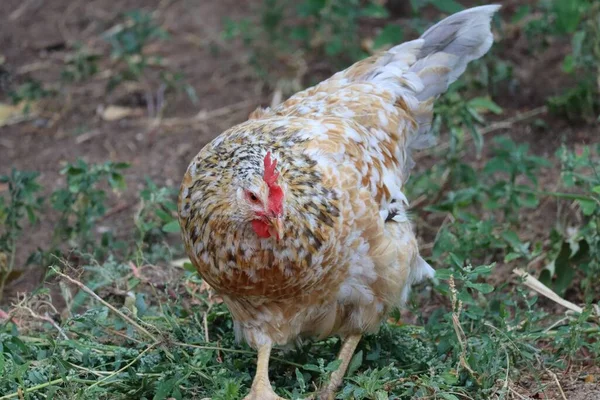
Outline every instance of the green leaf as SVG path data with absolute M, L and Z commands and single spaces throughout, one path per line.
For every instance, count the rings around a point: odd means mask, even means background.
M 389 44 L 393 45 L 397 44 L 401 42 L 403 37 L 403 31 L 401 26 L 397 24 L 387 24 L 375 39 L 373 45 L 374 49 L 377 49 L 381 47 Z
M 509 262 L 513 261 L 522 257 L 522 254 L 521 254 L 514 252 L 509 252 L 504 258 L 504 262 L 508 263 Z
M 172 216 L 171 214 L 160 209 L 156 209 L 156 211 L 155 211 L 158 218 L 162 221 L 166 223 L 168 222 L 172 222 L 173 217 Z
M 477 267 L 471 271 L 471 274 L 475 274 L 477 276 L 485 276 L 490 275 L 496 264 L 495 262 L 488 265 L 482 265 Z
M 155 396 L 154 395 L 153 400 L 162 400 L 167 398 L 167 397 L 173 390 L 178 381 L 178 377 L 174 377 L 172 378 L 167 380 L 159 383 L 157 389 Z
M 556 17 L 555 26 L 560 33 L 572 33 L 577 29 L 582 15 L 581 2 L 577 1 L 560 0 L 552 2 L 554 12 Z
M 450 260 L 457 268 L 462 269 L 464 265 L 464 260 L 462 259 L 457 255 L 453 253 L 449 253 L 449 256 Z
M 121 174 L 113 172 L 110 176 L 109 179 L 109 183 L 111 187 L 115 190 L 122 190 L 126 188 L 126 184 L 124 178 Z
M 466 286 L 478 291 L 482 293 L 482 294 L 486 294 L 491 293 L 494 289 L 495 288 L 491 285 L 486 283 L 474 283 L 466 280 L 465 284 Z
M 565 241 L 562 245 L 559 253 L 554 262 L 554 273 L 555 279 L 553 285 L 554 290 L 560 295 L 562 296 L 571 283 L 575 275 L 575 271 L 570 260 L 572 253 L 570 244 Z
M 574 55 L 569 54 L 564 58 L 562 66 L 563 71 L 568 74 L 573 73 L 575 69 L 575 60 L 573 56 Z
M 589 216 L 593 214 L 596 209 L 598 205 L 597 204 L 594 200 L 586 200 L 580 199 L 578 201 L 581 207 L 582 211 L 584 215 Z
M 575 57 L 580 57 L 582 52 L 583 44 L 585 39 L 586 33 L 586 32 L 582 30 L 577 32 L 573 35 L 572 43 L 573 55 Z
M 600 194 L 600 185 L 596 186 L 591 189 L 592 191 L 593 192 L 599 194 Z
M 299 385 L 302 393 L 306 390 L 306 383 L 303 375 L 299 369 L 297 368 L 295 369 L 296 381 Z
M 312 364 L 306 364 L 301 367 L 305 370 L 315 372 L 320 372 L 321 370 L 319 367 L 319 366 Z
M 446 371 L 441 374 L 441 378 L 445 381 L 444 382 L 450 385 L 454 385 L 458 382 L 458 378 L 455 372 L 454 374 L 453 371 Z
M 339 369 L 340 366 L 342 361 L 341 359 L 337 359 L 327 364 L 326 368 L 325 366 L 325 371 L 329 372 L 333 372 Z
M 516 249 L 519 249 L 522 245 L 522 243 L 517 234 L 513 231 L 503 231 L 501 235 L 504 240 L 512 247 Z
M 531 193 L 527 193 L 521 198 L 521 202 L 520 203 L 524 206 L 530 208 L 534 208 L 538 206 L 539 204 L 539 199 L 536 195 Z
M 148 308 L 145 302 L 143 293 L 137 293 L 136 296 L 135 300 L 135 304 L 137 311 L 137 317 L 142 318 L 145 314 Z
M 502 114 L 503 109 L 488 97 L 477 97 L 472 99 L 468 103 L 468 105 L 473 108 L 479 112 L 484 111 L 489 111 L 497 115 Z
M 363 351 L 361 350 L 355 354 L 352 358 L 347 371 L 347 375 L 351 376 L 359 369 L 363 362 Z
M 167 233 L 175 233 L 180 231 L 180 229 L 179 222 L 175 219 L 170 222 L 166 224 L 162 227 L 162 230 Z
M 484 172 L 487 174 L 492 174 L 496 172 L 506 172 L 510 170 L 510 167 L 504 159 L 499 157 L 494 157 L 487 162 L 484 168 Z
M 453 271 L 452 271 L 448 269 L 437 269 L 435 272 L 435 277 L 440 280 L 448 280 L 453 275 Z
M 197 273 L 197 269 L 196 268 L 191 262 L 184 262 L 183 265 L 183 269 L 186 271 L 193 273 Z

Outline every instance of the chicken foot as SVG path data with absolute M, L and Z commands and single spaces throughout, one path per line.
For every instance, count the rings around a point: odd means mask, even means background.
M 356 335 L 351 335 L 345 338 L 339 353 L 338 358 L 342 361 L 338 369 L 332 373 L 329 383 L 321 391 L 317 397 L 318 400 L 335 400 L 336 391 L 341 384 L 355 350 L 362 336 L 363 335 L 358 334 Z
M 286 400 L 276 395 L 270 383 L 268 375 L 268 368 L 270 353 L 272 348 L 272 344 L 266 344 L 258 349 L 257 370 L 252 384 L 250 393 L 243 400 Z

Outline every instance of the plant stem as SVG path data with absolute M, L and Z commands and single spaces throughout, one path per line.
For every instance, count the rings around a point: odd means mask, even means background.
M 155 336 L 131 318 L 123 313 L 113 306 L 101 298 L 92 290 L 82 283 L 64 274 L 54 267 L 51 267 L 53 271 L 63 278 L 74 284 L 108 308 L 124 320 L 131 324 L 151 339 L 156 343 L 158 340 Z
M 33 392 L 59 383 L 68 381 L 72 382 L 85 383 L 93 383 L 96 381 L 82 379 L 78 378 L 72 378 L 66 377 L 65 379 L 61 378 L 55 379 L 51 381 L 34 386 L 24 389 L 20 393 L 19 391 L 0 397 L 0 400 L 4 400 L 18 397 L 21 393 L 23 394 Z

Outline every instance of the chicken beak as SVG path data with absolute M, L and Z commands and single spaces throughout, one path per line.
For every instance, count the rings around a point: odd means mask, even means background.
M 273 232 L 278 241 L 279 240 L 283 237 L 284 229 L 283 225 L 283 221 L 281 217 L 279 217 L 269 218 L 269 222 L 271 226 L 272 234 Z

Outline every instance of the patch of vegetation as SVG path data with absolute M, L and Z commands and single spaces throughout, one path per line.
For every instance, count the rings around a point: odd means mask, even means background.
M 339 70 L 379 49 L 401 43 L 404 37 L 403 25 L 390 21 L 390 13 L 381 1 L 339 0 L 305 0 L 298 2 L 286 0 L 264 0 L 255 12 L 257 19 L 226 20 L 223 35 L 226 39 L 240 38 L 248 50 L 248 58 L 258 77 L 271 86 L 284 85 L 286 92 L 299 90 L 306 84 L 311 85 L 319 82 L 304 82 L 305 76 L 315 62 L 330 72 Z M 444 12 L 455 12 L 465 8 L 458 3 L 448 0 L 411 1 L 414 19 L 410 21 L 411 29 L 419 29 L 425 25 L 424 21 L 418 19 L 418 12 L 427 5 L 432 5 Z M 377 23 L 380 27 L 379 33 L 368 41 L 360 30 L 360 22 L 366 20 Z
M 56 190 L 51 196 L 52 207 L 61 214 L 55 230 L 55 243 L 66 241 L 70 248 L 75 248 L 83 252 L 91 252 L 95 258 L 104 258 L 102 254 L 94 254 L 94 249 L 106 248 L 111 236 L 105 231 L 99 244 L 95 240 L 97 233 L 94 228 L 97 220 L 106 213 L 106 191 L 100 188 L 101 183 L 106 182 L 113 191 L 121 191 L 126 187 L 121 171 L 128 167 L 128 164 L 108 162 L 98 165 L 89 165 L 82 160 L 78 160 L 74 163 L 66 165 L 61 172 L 66 178 L 66 188 Z
M 19 239 L 21 239 L 23 230 L 22 224 L 25 218 L 32 224 L 36 222 L 43 198 L 35 196 L 40 189 L 40 186 L 37 181 L 39 173 L 35 172 L 28 172 L 12 169 L 10 175 L 4 175 L 0 176 L 0 185 L 5 185 L 8 190 L 7 195 L 0 197 L 0 300 L 2 297 L 5 285 L 9 280 L 14 278 L 15 256 Z
M 160 69 L 159 79 L 164 87 L 162 90 L 169 89 L 179 91 L 184 91 L 193 102 L 197 101 L 196 93 L 192 86 L 185 82 L 183 75 L 179 72 L 174 72 L 165 67 L 163 61 L 160 57 L 147 55 L 145 51 L 148 45 L 155 41 L 168 39 L 168 33 L 157 25 L 151 15 L 138 10 L 134 10 L 124 14 L 124 21 L 109 32 L 105 38 L 111 44 L 111 57 L 117 70 L 109 79 L 107 88 L 110 92 L 123 83 L 128 81 L 141 82 L 147 87 L 146 74 L 148 68 L 152 67 Z
M 572 77 L 575 82 L 575 87 L 565 88 L 564 92 L 549 99 L 548 102 L 551 110 L 555 113 L 573 120 L 597 121 L 600 117 L 600 62 L 600 4 L 592 0 L 577 0 L 568 2 L 560 1 L 544 1 L 539 3 L 543 10 L 539 17 L 532 20 L 527 24 L 527 32 L 533 41 L 545 45 L 548 37 L 565 38 L 571 40 L 571 53 L 565 57 L 563 64 L 563 71 Z
M 503 138 L 497 140 L 491 157 L 479 172 L 470 164 L 455 167 L 452 188 L 426 210 L 450 216 L 446 223 L 435 239 L 432 256 L 438 266 L 432 292 L 444 300 L 417 326 L 396 324 L 392 319 L 378 335 L 364 339 L 351 364 L 351 373 L 337 398 L 346 399 L 423 398 L 434 396 L 448 399 L 506 397 L 523 372 L 565 368 L 565 362 L 583 363 L 600 355 L 600 347 L 594 337 L 600 333 L 594 310 L 600 300 L 592 285 L 600 278 L 598 243 L 599 186 L 598 171 L 599 149 L 586 148 L 573 152 L 564 147 L 559 154 L 563 167 L 562 180 L 574 193 L 547 192 L 536 183 L 537 169 L 547 167 L 547 161 L 529 155 L 526 148 Z M 111 255 L 100 265 L 90 258 L 74 279 L 69 264 L 54 263 L 49 276 L 75 286 L 64 286 L 62 294 L 70 312 L 55 320 L 38 310 L 49 298 L 46 288 L 31 294 L 12 307 L 0 337 L 1 363 L 0 392 L 12 397 L 21 388 L 30 399 L 45 398 L 183 398 L 212 396 L 217 399 L 239 399 L 250 385 L 255 360 L 253 350 L 235 344 L 230 316 L 223 304 L 208 291 L 189 264 L 178 268 L 155 265 L 172 259 L 170 253 L 157 253 L 153 244 L 162 242 L 165 232 L 175 231 L 173 191 L 150 182 L 140 195 L 143 200 L 135 216 L 138 232 L 136 250 L 123 256 Z M 302 398 L 314 391 L 313 383 L 324 382 L 336 367 L 335 356 L 340 341 L 334 338 L 319 344 L 308 343 L 290 355 L 275 353 L 272 376 L 279 393 L 294 399 Z M 496 264 L 542 257 L 555 260 L 555 271 L 544 270 L 541 279 L 561 292 L 561 286 L 579 292 L 587 305 L 582 315 L 566 318 L 547 312 L 540 299 L 517 282 L 496 284 L 489 280 Z M 69 224 L 58 224 L 79 233 L 79 226 L 91 226 L 102 211 L 105 197 L 95 185 L 102 179 L 112 180 L 115 189 L 123 186 L 119 171 L 123 166 L 108 164 L 90 166 L 81 162 L 64 167 L 69 188 L 85 188 L 81 190 L 62 189 L 53 196 L 52 203 L 65 198 L 65 213 L 74 217 Z M 510 217 L 534 206 L 548 196 L 577 205 L 584 222 L 570 237 L 549 231 L 550 245 L 522 241 L 519 220 Z M 586 250 L 576 263 L 569 266 L 577 271 L 570 275 L 562 269 L 564 242 Z M 15 172 L 13 180 L 29 182 L 24 207 L 38 207 L 32 196 L 37 186 L 30 186 L 34 176 Z M 75 234 L 73 245 L 101 246 Z M 410 303 L 417 316 L 427 300 Z M 513 168 L 498 170 L 497 166 L 509 164 Z
M 24 112 L 25 114 L 29 113 L 33 104 L 37 101 L 41 99 L 53 96 L 56 92 L 53 90 L 46 88 L 39 80 L 30 79 L 19 86 L 13 91 L 9 92 L 9 96 L 13 104 L 24 104 Z
M 93 53 L 90 50 L 83 46 L 80 45 L 76 47 L 76 51 L 74 55 L 66 60 L 66 65 L 62 73 L 62 79 L 67 82 L 82 82 L 96 75 L 100 69 L 99 63 L 102 58 L 102 55 Z

